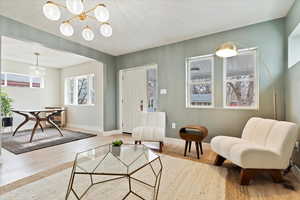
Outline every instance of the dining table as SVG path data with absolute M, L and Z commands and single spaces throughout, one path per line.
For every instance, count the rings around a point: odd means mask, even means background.
M 59 114 L 65 110 L 63 109 L 12 109 L 12 113 L 13 112 L 22 116 L 25 118 L 23 122 L 19 124 L 15 130 L 14 129 L 13 136 L 14 136 L 22 126 L 24 126 L 27 122 L 31 121 L 35 121 L 36 122 L 32 130 L 30 140 L 29 142 L 32 142 L 34 135 L 38 126 L 41 128 L 42 132 L 44 132 L 44 129 L 42 125 L 41 124 L 42 121 L 45 121 L 52 125 L 55 129 L 57 129 L 61 136 L 63 136 L 62 132 L 58 125 L 54 123 L 51 119 L 51 117 L 52 117 Z

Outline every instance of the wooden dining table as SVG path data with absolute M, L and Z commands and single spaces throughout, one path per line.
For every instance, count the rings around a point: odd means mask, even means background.
M 28 122 L 31 121 L 36 121 L 36 122 L 32 130 L 31 136 L 30 138 L 30 142 L 32 142 L 34 135 L 38 126 L 40 127 L 43 132 L 44 132 L 44 129 L 42 125 L 41 124 L 42 121 L 46 121 L 50 124 L 55 128 L 57 129 L 61 136 L 63 136 L 61 129 L 51 120 L 51 117 L 64 111 L 64 109 L 12 109 L 12 113 L 13 112 L 22 116 L 25 117 L 24 121 L 20 124 L 18 126 L 15 130 L 13 134 L 14 137 L 18 130 Z M 41 112 L 45 114 L 45 116 L 40 116 Z

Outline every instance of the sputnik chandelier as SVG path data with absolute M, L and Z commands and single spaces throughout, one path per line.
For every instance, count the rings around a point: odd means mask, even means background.
M 58 21 L 61 17 L 61 13 L 60 8 L 68 10 L 73 16 L 68 19 L 64 20 L 60 25 L 59 29 L 61 33 L 65 36 L 69 37 L 74 34 L 74 29 L 71 23 L 76 20 L 84 21 L 89 18 L 98 21 L 100 24 L 99 32 L 105 37 L 110 37 L 112 34 L 112 27 L 108 22 L 110 15 L 106 5 L 102 4 L 96 4 L 92 9 L 85 10 L 83 2 L 85 0 L 66 0 L 66 6 L 52 1 L 47 1 L 43 8 L 43 12 L 45 16 L 49 19 L 54 21 Z M 82 31 L 82 36 L 85 40 L 90 41 L 94 40 L 95 35 L 90 26 L 86 25 Z

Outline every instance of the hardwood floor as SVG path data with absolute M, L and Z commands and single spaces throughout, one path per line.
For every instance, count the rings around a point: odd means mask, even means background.
M 129 135 L 121 134 L 120 135 L 108 136 L 99 136 L 56 146 L 43 149 L 18 155 L 15 155 L 3 149 L 0 167 L 0 194 L 11 190 L 15 188 L 50 175 L 66 168 L 70 167 L 75 156 L 76 152 L 82 151 L 104 144 L 109 143 L 115 139 L 121 139 L 128 143 L 132 143 L 134 142 Z M 274 184 L 269 176 L 261 176 L 255 177 L 250 186 L 239 186 L 239 177 L 240 169 L 227 161 L 226 161 L 224 165 L 228 170 L 228 176 L 226 182 L 226 200 L 295 200 L 300 199 L 300 184 L 296 177 L 291 173 L 284 177 L 285 181 L 283 184 Z M 172 156 L 208 164 L 213 164 L 216 154 L 211 151 L 209 144 L 204 143 L 203 146 L 204 156 L 203 154 L 198 161 L 197 157 L 195 147 L 192 147 L 191 153 L 187 153 L 187 157 L 183 157 L 185 141 L 179 139 L 167 138 L 163 149 L 163 153 Z M 158 148 L 157 144 L 148 143 L 147 145 Z

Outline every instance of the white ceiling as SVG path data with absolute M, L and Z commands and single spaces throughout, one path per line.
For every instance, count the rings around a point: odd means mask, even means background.
M 4 59 L 16 61 L 31 64 L 35 64 L 36 58 L 34 52 L 40 53 L 39 60 L 39 64 L 42 66 L 48 67 L 61 68 L 70 66 L 87 62 L 92 61 L 92 59 L 77 55 L 61 51 L 50 49 L 43 46 L 37 43 L 22 41 L 6 37 L 2 37 L 2 43 L 1 58 Z
M 100 35 L 98 28 L 99 24 L 91 20 L 86 23 L 93 26 L 96 34 L 96 38 L 93 42 L 88 42 L 82 39 L 80 31 L 85 24 L 79 23 L 75 23 L 75 34 L 68 39 L 104 52 L 114 55 L 120 55 L 136 51 L 180 41 L 222 31 L 286 16 L 286 15 L 295 0 L 85 0 L 86 7 L 89 8 L 100 2 L 107 5 L 111 13 L 111 23 L 113 27 L 113 36 L 110 38 L 105 38 Z M 57 35 L 63 37 L 59 32 L 59 22 L 50 21 L 43 16 L 42 11 L 42 7 L 46 0 L 0 0 L 0 14 L 40 29 Z M 69 14 L 65 11 L 63 11 L 63 20 Z M 52 1 L 64 3 L 64 0 L 54 0 Z

